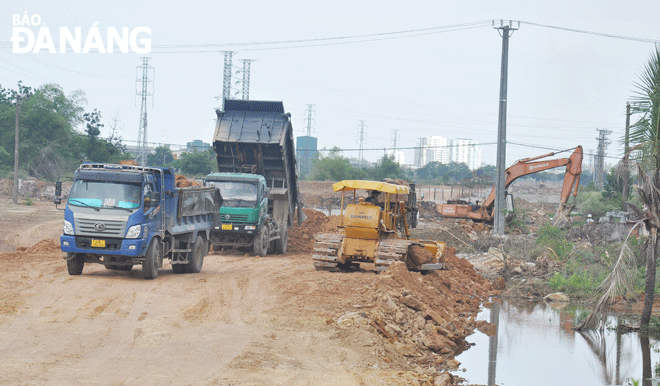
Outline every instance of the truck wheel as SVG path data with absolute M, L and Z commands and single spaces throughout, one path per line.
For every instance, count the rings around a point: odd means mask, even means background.
M 147 250 L 142 266 L 144 278 L 148 280 L 155 279 L 158 275 L 159 254 L 161 249 L 159 240 L 154 237 L 151 242 Z
M 288 229 L 285 222 L 283 226 L 283 230 L 282 230 L 280 238 L 275 241 L 276 243 L 276 248 L 277 252 L 281 254 L 285 254 L 287 250 L 288 238 Z
M 198 273 L 201 271 L 205 254 L 208 249 L 205 244 L 201 236 L 197 236 L 190 255 L 188 264 L 185 265 L 185 271 L 188 273 Z
M 259 232 L 255 237 L 253 248 L 254 250 L 254 254 L 262 257 L 266 257 L 269 244 L 269 236 L 268 227 L 264 224 L 261 228 Z
M 72 254 L 71 258 L 67 260 L 67 267 L 69 275 L 81 275 L 82 272 L 84 267 L 84 259 L 82 255 L 80 254 Z

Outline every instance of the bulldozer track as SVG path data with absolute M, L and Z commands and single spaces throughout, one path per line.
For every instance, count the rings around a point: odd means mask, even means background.
M 344 234 L 334 234 L 324 233 L 315 235 L 315 242 L 313 254 L 313 262 L 316 269 L 329 269 L 336 268 L 338 264 L 337 260 L 338 256 L 338 251 L 344 238 Z
M 380 271 L 386 270 L 394 261 L 405 261 L 409 246 L 414 243 L 414 241 L 403 239 L 385 239 L 379 245 L 375 257 L 375 268 Z

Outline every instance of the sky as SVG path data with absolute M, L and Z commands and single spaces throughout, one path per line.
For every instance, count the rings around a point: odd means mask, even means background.
M 482 163 L 495 165 L 502 51 L 502 39 L 492 20 L 512 20 L 516 28 L 509 40 L 506 165 L 522 158 L 583 146 L 588 154 L 596 152 L 598 129 L 610 130 L 606 163 L 614 163 L 622 151 L 621 141 L 625 128 L 625 106 L 634 94 L 635 85 L 660 37 L 660 2 L 643 1 L 553 1 L 520 0 L 379 2 L 373 1 L 252 1 L 176 2 L 174 7 L 153 1 L 71 1 L 3 0 L 0 4 L 0 86 L 14 89 L 19 80 L 31 88 L 57 82 L 67 94 L 79 89 L 86 93 L 86 111 L 100 110 L 103 117 L 102 137 L 110 135 L 114 116 L 119 119 L 117 133 L 131 146 L 138 137 L 141 101 L 140 67 L 143 57 L 149 57 L 150 72 L 147 141 L 170 144 L 175 148 L 197 139 L 212 143 L 216 108 L 221 104 L 224 58 L 221 51 L 233 51 L 234 72 L 243 66 L 239 59 L 251 59 L 249 99 L 282 101 L 286 111 L 291 113 L 295 136 L 308 134 L 307 105 L 314 104 L 311 135 L 318 138 L 319 148 L 342 147 L 344 157 L 358 157 L 360 121 L 365 123 L 364 159 L 376 162 L 394 142 L 406 152 L 406 163 L 413 162 L 413 149 L 421 137 L 440 136 L 452 139 L 471 139 L 482 147 Z M 131 48 L 128 53 L 100 53 L 93 49 L 89 53 L 59 52 L 59 30 L 63 26 L 73 33 L 80 26 L 83 43 L 94 27 L 99 29 L 103 45 L 107 45 L 106 29 L 149 27 L 137 37 L 151 40 L 151 52 L 141 53 Z M 38 52 L 16 53 L 11 39 L 16 27 L 27 27 L 36 35 L 47 26 L 57 53 L 42 48 Z M 40 25 L 23 24 L 25 15 Z

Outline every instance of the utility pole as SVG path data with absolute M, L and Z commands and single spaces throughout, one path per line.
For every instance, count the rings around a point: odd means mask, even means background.
M 509 38 L 513 32 L 519 28 L 520 23 L 518 21 L 518 27 L 513 28 L 511 20 L 507 25 L 500 19 L 500 26 L 496 28 L 493 20 L 493 27 L 499 31 L 502 38 L 501 78 L 500 83 L 499 113 L 498 128 L 497 155 L 497 163 L 496 167 L 497 171 L 495 204 L 494 207 L 494 227 L 493 232 L 498 235 L 504 235 L 505 225 L 505 221 L 504 210 L 506 209 L 505 200 L 506 142 L 506 119 L 507 97 L 508 67 L 508 56 Z
M 629 138 L 630 116 L 631 114 L 630 109 L 630 105 L 628 102 L 626 105 L 626 122 L 624 144 L 624 170 L 622 178 L 623 178 L 622 206 L 622 210 L 626 211 L 628 209 L 628 205 L 626 203 L 628 200 L 629 180 L 630 176 L 629 169 Z
M 242 73 L 243 77 L 242 84 L 242 100 L 249 100 L 249 96 L 250 74 L 250 65 L 255 59 L 240 59 L 243 63 L 243 68 Z
M 359 163 L 360 167 L 364 167 L 364 156 L 363 156 L 365 128 L 365 122 L 364 120 L 360 120 L 359 130 Z
M 142 70 L 142 78 L 136 80 L 141 83 L 141 103 L 140 122 L 138 136 L 137 151 L 141 166 L 146 166 L 147 150 L 147 100 L 149 96 L 152 96 L 152 106 L 153 104 L 153 81 L 149 79 L 149 70 L 151 70 L 153 75 L 153 67 L 149 66 L 148 63 L 150 57 L 142 57 L 143 64 L 137 68 Z M 148 86 L 151 81 L 152 85 L 152 92 L 150 93 L 148 89 Z
M 15 143 L 14 166 L 14 176 L 13 203 L 18 205 L 18 190 L 19 158 L 19 120 L 20 98 L 21 89 L 19 84 L 19 89 L 16 95 L 16 106 L 15 129 Z

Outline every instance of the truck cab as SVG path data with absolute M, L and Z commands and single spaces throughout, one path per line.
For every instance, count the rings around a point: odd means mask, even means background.
M 161 213 L 159 209 L 160 201 L 160 187 L 161 179 L 154 177 L 155 171 L 127 171 L 118 169 L 113 165 L 90 165 L 84 166 L 76 172 L 64 215 L 63 233 L 60 239 L 62 251 L 70 253 L 96 253 L 100 251 L 121 253 L 127 256 L 139 256 L 145 253 L 150 239 L 159 229 Z
M 253 246 L 255 254 L 264 255 L 274 246 L 270 245 L 272 237 L 276 232 L 275 225 L 269 211 L 269 192 L 265 178 L 261 175 L 245 173 L 212 173 L 205 177 L 204 186 L 212 186 L 219 189 L 223 198 L 223 204 L 219 210 L 218 220 L 211 233 L 211 242 L 215 245 L 220 245 L 230 247 L 244 247 Z

